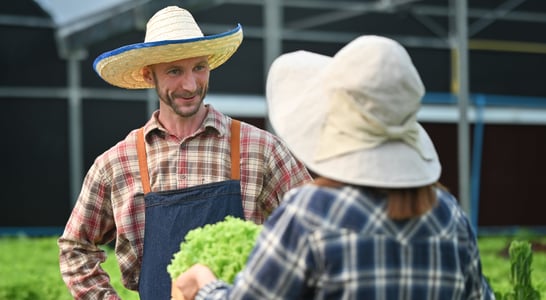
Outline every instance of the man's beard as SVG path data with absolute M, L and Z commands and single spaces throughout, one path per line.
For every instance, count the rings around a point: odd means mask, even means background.
M 208 91 L 208 85 L 200 87 L 193 93 L 184 93 L 180 94 L 176 93 L 163 93 L 160 89 L 158 83 L 157 76 L 153 72 L 153 77 L 155 85 L 156 92 L 160 100 L 161 101 L 166 104 L 179 116 L 183 118 L 187 118 L 193 116 L 198 112 L 201 107 L 205 97 Z M 174 99 L 177 97 L 189 98 L 195 96 L 200 96 L 199 104 L 190 111 L 182 111 L 175 103 Z
M 160 99 L 165 99 L 161 101 L 163 101 L 178 115 L 181 117 L 186 118 L 190 117 L 194 115 L 198 112 L 201 107 L 205 97 L 207 93 L 208 87 L 201 87 L 195 92 L 190 94 L 186 93 L 182 94 L 172 93 L 162 95 L 165 97 L 160 97 Z M 192 107 L 192 110 L 188 111 L 181 110 L 182 108 L 186 108 L 190 106 L 176 106 L 174 99 L 178 97 L 189 98 L 194 96 L 200 97 L 198 105 Z

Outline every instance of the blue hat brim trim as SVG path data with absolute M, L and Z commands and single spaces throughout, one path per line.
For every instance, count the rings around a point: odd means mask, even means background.
M 243 29 L 240 23 L 235 28 L 226 32 L 218 34 L 195 38 L 176 40 L 166 40 L 153 42 L 149 42 L 137 43 L 124 46 L 104 53 L 100 55 L 94 60 L 93 67 L 94 70 L 97 71 L 96 67 L 99 62 L 106 58 L 118 55 L 125 52 L 137 49 L 148 48 L 166 45 L 190 43 L 209 40 L 213 40 L 235 34 Z

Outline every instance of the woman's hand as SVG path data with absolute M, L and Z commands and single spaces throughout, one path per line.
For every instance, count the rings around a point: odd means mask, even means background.
M 185 300 L 190 300 L 194 299 L 196 295 L 200 288 L 213 281 L 217 279 L 210 269 L 206 266 L 201 264 L 195 264 L 177 278 L 175 282 L 175 287 L 179 289 L 182 293 Z

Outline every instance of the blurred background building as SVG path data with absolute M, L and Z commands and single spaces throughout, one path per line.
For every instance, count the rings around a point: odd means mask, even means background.
M 1 184 L 0 234 L 60 234 L 79 192 L 84 174 L 97 156 L 121 139 L 132 129 L 142 126 L 157 107 L 155 91 L 119 89 L 106 84 L 92 70 L 93 59 L 102 53 L 124 45 L 143 42 L 146 22 L 153 13 L 168 5 L 176 5 L 190 9 L 206 35 L 233 29 L 239 22 L 243 27 L 245 38 L 240 48 L 230 61 L 212 73 L 209 95 L 205 101 L 231 116 L 269 130 L 264 95 L 265 76 L 272 60 L 281 53 L 302 49 L 333 55 L 346 43 L 362 34 L 384 35 L 397 40 L 407 48 L 424 81 L 427 91 L 419 118 L 435 142 L 443 167 L 441 180 L 459 199 L 479 232 L 484 234 L 524 228 L 543 231 L 546 226 L 546 196 L 542 188 L 546 179 L 546 2 L 542 0 L 404 0 L 184 0 L 178 1 L 148 0 L 20 0 L 0 4 L 0 102 L 2 143 L 0 154 L 2 158 Z

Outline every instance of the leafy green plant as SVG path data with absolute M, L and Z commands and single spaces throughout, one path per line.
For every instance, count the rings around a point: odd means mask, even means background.
M 72 299 L 61 277 L 58 262 L 58 248 L 56 244 L 57 237 L 0 237 L 0 300 L 66 300 Z M 478 241 L 482 262 L 483 271 L 494 291 L 502 296 L 513 291 L 510 279 L 511 270 L 510 261 L 507 255 L 500 255 L 515 237 L 521 240 L 521 236 L 480 236 Z M 126 290 L 121 283 L 121 275 L 112 248 L 104 247 L 109 258 L 101 265 L 110 276 L 112 284 L 123 300 L 139 299 L 137 292 Z M 546 252 L 533 250 L 531 279 L 534 287 L 542 296 L 546 295 Z M 536 235 L 529 239 L 533 241 L 533 245 L 546 245 L 546 235 Z
M 50 299 L 72 299 L 62 280 L 59 269 L 58 262 L 58 250 L 54 240 L 48 239 L 31 239 L 24 237 L 16 237 L 7 239 L 0 239 L 0 299 L 4 300 L 19 299 L 17 300 Z
M 180 246 L 180 251 L 175 254 L 167 270 L 173 280 L 194 264 L 200 263 L 208 266 L 218 278 L 230 283 L 232 283 L 236 274 L 241 270 L 246 263 L 248 256 L 253 248 L 257 237 L 263 226 L 251 222 L 229 216 L 224 219 L 226 220 L 213 224 L 206 225 L 189 231 L 184 241 Z
M 56 243 L 57 237 L 36 237 L 32 238 L 23 236 L 17 237 L 6 237 L 0 238 L 0 300 L 68 300 L 73 299 L 61 277 L 58 258 L 59 250 Z M 108 258 L 102 267 L 111 275 L 111 281 L 121 298 L 125 300 L 138 299 L 138 293 L 125 289 L 121 283 L 121 275 L 113 251 L 109 248 L 104 249 L 108 254 Z
M 532 263 L 533 255 L 530 242 L 514 240 L 510 243 L 509 251 L 511 268 L 510 271 L 510 282 L 514 290 L 504 294 L 496 292 L 496 298 L 500 300 L 540 300 L 541 298 L 540 293 L 533 286 L 531 277 L 532 269 Z

